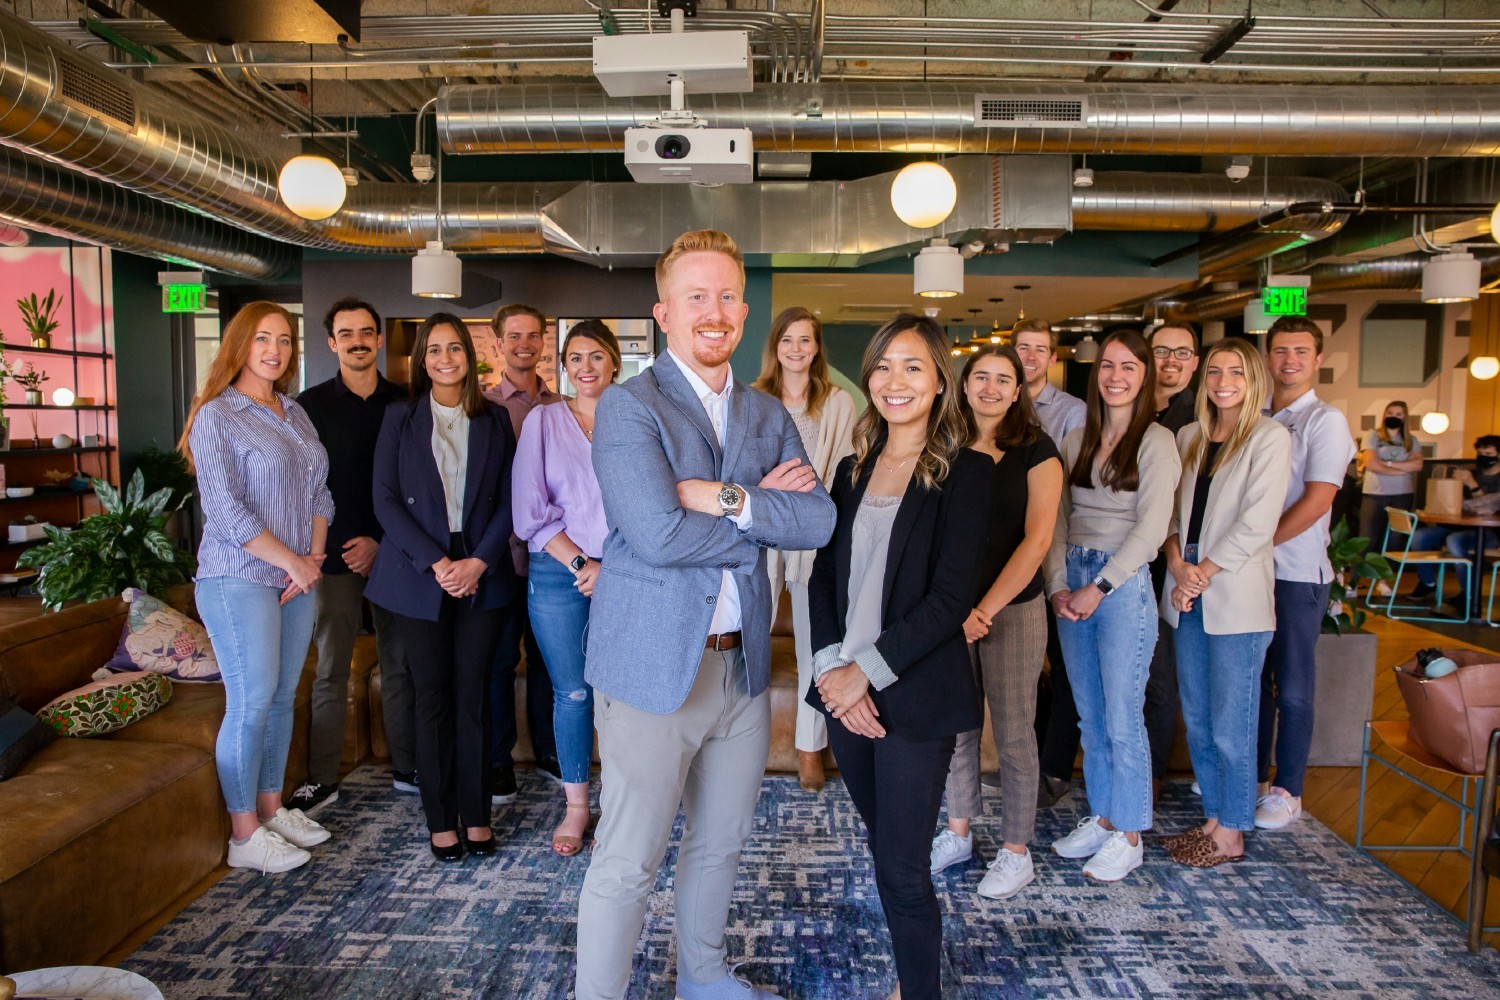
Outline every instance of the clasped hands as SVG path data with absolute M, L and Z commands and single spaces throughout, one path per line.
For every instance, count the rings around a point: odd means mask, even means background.
M 279 598 L 279 604 L 284 605 L 299 595 L 311 592 L 321 578 L 321 566 L 326 557 L 326 552 L 295 556 L 290 565 L 286 569 L 286 577 L 285 586 Z
M 818 482 L 815 469 L 795 457 L 778 465 L 765 475 L 757 485 L 760 489 L 794 492 L 808 492 L 815 488 Z M 717 497 L 725 484 L 701 479 L 687 479 L 676 484 L 679 501 L 684 509 L 721 517 L 724 512 Z
M 1061 590 L 1052 594 L 1050 598 L 1056 616 L 1067 621 L 1077 622 L 1086 620 L 1094 613 L 1104 596 L 1097 586 L 1091 582 L 1075 590 Z
M 1210 585 L 1211 578 L 1216 568 L 1211 563 L 1197 564 L 1180 559 L 1168 558 L 1168 568 L 1176 583 L 1169 596 L 1173 608 L 1180 613 L 1190 612 L 1193 608 L 1193 603 Z
M 457 560 L 452 560 L 445 556 L 430 566 L 434 576 L 445 592 L 456 598 L 468 597 L 476 593 L 479 579 L 488 568 L 487 563 L 476 557 L 469 557 Z
M 817 689 L 825 707 L 853 733 L 871 738 L 883 738 L 887 731 L 877 720 L 879 713 L 870 696 L 868 678 L 857 664 L 850 663 L 835 667 L 825 672 L 816 682 Z

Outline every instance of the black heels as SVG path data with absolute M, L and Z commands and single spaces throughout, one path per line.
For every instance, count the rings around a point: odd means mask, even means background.
M 497 851 L 497 839 L 492 832 L 490 836 L 483 840 L 474 841 L 461 834 L 460 838 L 463 845 L 471 855 L 478 857 L 488 857 L 494 855 Z
M 440 862 L 447 863 L 456 863 L 462 861 L 465 853 L 462 837 L 459 842 L 446 846 L 439 846 L 429 841 L 429 845 L 434 858 Z

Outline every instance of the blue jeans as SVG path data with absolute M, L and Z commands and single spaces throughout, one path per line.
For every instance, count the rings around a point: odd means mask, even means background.
M 1114 828 L 1126 832 L 1146 831 L 1152 824 L 1152 784 L 1151 755 L 1144 722 L 1143 707 L 1150 662 L 1157 637 L 1158 619 L 1147 567 L 1143 568 L 1102 600 L 1091 617 L 1078 623 L 1058 618 L 1059 636 L 1077 710 L 1084 757 L 1084 775 L 1091 812 L 1110 820 Z M 1068 588 L 1077 590 L 1090 582 L 1109 560 L 1111 554 L 1069 544 L 1066 557 Z
M 278 604 L 281 590 L 234 577 L 198 578 L 195 589 L 197 607 L 210 638 L 225 686 L 226 709 L 216 742 L 216 765 L 229 813 L 255 812 L 255 795 L 282 791 L 292 733 L 296 690 L 309 651 L 315 620 L 315 597 L 303 593 L 284 605 Z
M 1301 797 L 1314 724 L 1314 700 L 1316 673 L 1315 647 L 1329 600 L 1330 584 L 1276 579 L 1274 587 L 1276 628 L 1261 674 L 1261 693 L 1258 741 L 1258 780 L 1268 782 L 1273 755 L 1276 763 L 1276 785 L 1296 797 Z
M 592 689 L 585 681 L 584 640 L 591 602 L 574 587 L 574 575 L 568 568 L 546 553 L 531 553 L 527 587 L 527 604 L 531 625 L 551 680 L 553 695 L 553 725 L 562 780 L 569 784 L 588 783 L 594 739 L 594 702 Z
M 1230 830 L 1253 830 L 1256 799 L 1256 746 L 1262 669 L 1273 631 L 1217 635 L 1204 632 L 1200 597 L 1191 612 L 1181 613 L 1175 633 L 1179 689 L 1194 773 L 1201 788 L 1204 815 Z

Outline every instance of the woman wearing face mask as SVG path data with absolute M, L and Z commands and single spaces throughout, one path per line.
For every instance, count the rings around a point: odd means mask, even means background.
M 972 534 L 972 512 L 990 510 L 993 477 L 992 462 L 964 447 L 966 436 L 944 335 L 932 320 L 903 313 L 877 331 L 865 352 L 860 379 L 871 405 L 856 424 L 854 454 L 840 462 L 830 487 L 839 516 L 831 541 L 817 553 L 809 588 L 816 685 L 807 692 L 807 702 L 830 713 L 829 738 L 845 784 L 868 830 L 878 890 L 892 940 L 899 985 L 894 995 L 909 1000 L 940 998 L 941 914 L 928 869 L 927 851 L 957 735 L 981 726 L 982 715 L 962 627 L 978 588 L 981 552 Z
M 1388 523 L 1387 506 L 1410 511 L 1413 505 L 1416 475 L 1420 472 L 1424 461 L 1418 442 L 1411 433 L 1407 403 L 1397 400 L 1385 406 L 1380 426 L 1366 435 L 1358 455 L 1359 466 L 1363 471 L 1363 492 L 1359 520 L 1359 534 L 1370 539 L 1371 549 L 1378 551 L 1383 544 Z M 1376 591 L 1389 594 L 1389 586 L 1382 581 Z
M 1476 457 L 1474 471 L 1458 467 L 1451 475 L 1463 484 L 1465 499 L 1500 493 L 1500 435 L 1484 434 L 1474 441 Z M 1424 525 L 1416 533 L 1412 547 L 1420 551 L 1430 551 L 1445 547 L 1451 555 L 1472 560 L 1479 533 L 1483 532 L 1487 548 L 1495 544 L 1495 529 L 1456 530 L 1440 525 Z M 1409 595 L 1414 598 L 1422 599 L 1436 595 L 1436 569 L 1418 565 L 1419 585 Z M 1461 607 L 1468 599 L 1461 589 L 1458 602 Z
M 489 671 L 505 608 L 514 595 L 515 573 L 508 547 L 512 523 L 509 484 L 515 441 L 506 411 L 481 397 L 473 341 L 462 319 L 442 312 L 431 315 L 418 329 L 410 358 L 412 400 L 389 404 L 378 440 L 374 468 L 374 503 L 385 537 L 372 568 L 365 596 L 392 613 L 403 648 L 408 649 L 415 700 L 415 739 L 420 793 L 434 857 L 443 862 L 460 862 L 465 852 L 484 857 L 497 851 L 490 823 Z
M 793 307 L 783 310 L 774 320 L 763 354 L 762 373 L 752 386 L 781 400 L 792 417 L 810 465 L 826 488 L 839 461 L 851 453 L 856 410 L 852 396 L 832 383 L 823 348 L 821 322 L 805 308 Z M 779 601 L 783 582 L 790 593 L 798 674 L 798 690 L 806 691 L 812 680 L 812 661 L 807 588 L 815 551 L 785 552 L 766 550 L 773 601 Z M 799 778 L 802 789 L 815 792 L 824 786 L 823 750 L 829 744 L 824 716 L 805 703 L 799 703 L 794 740 L 799 759 Z
M 1176 435 L 1183 469 L 1165 551 L 1168 565 L 1160 606 L 1175 643 L 1178 683 L 1194 771 L 1200 786 L 1205 823 L 1164 842 L 1174 861 L 1194 867 L 1210 867 L 1244 858 L 1244 833 L 1254 828 L 1256 801 L 1256 752 L 1262 666 L 1274 632 L 1274 535 L 1282 510 L 1290 473 L 1291 439 L 1285 427 L 1259 411 L 1270 390 L 1270 376 L 1258 351 L 1245 340 L 1233 338 L 1215 343 L 1207 353 L 1195 420 Z
M 1145 684 L 1157 634 L 1157 614 L 1147 565 L 1165 540 L 1181 466 L 1172 433 L 1154 423 L 1154 367 L 1149 347 L 1139 333 L 1124 329 L 1105 338 L 1089 385 L 1086 425 L 1069 433 L 1060 446 L 1067 475 L 1052 545 L 1046 561 L 1046 587 L 1058 618 L 1059 636 L 1080 719 L 1086 785 L 1091 813 L 1072 832 L 1053 843 L 1053 850 L 1064 858 L 1087 859 L 1083 872 L 1099 881 L 1121 880 L 1143 862 L 1141 832 L 1151 825 L 1152 772 L 1143 714 Z
M 601 320 L 593 319 L 577 323 L 566 333 L 562 353 L 564 369 L 577 397 L 534 409 L 523 425 L 512 476 L 512 505 L 516 535 L 526 541 L 529 551 L 528 614 L 553 686 L 554 725 L 566 804 L 564 819 L 552 835 L 552 850 L 567 858 L 580 853 L 589 818 L 589 779 L 593 742 L 593 692 L 584 679 L 584 636 L 607 529 L 601 496 L 591 459 L 595 412 L 600 395 L 612 384 L 620 368 L 620 350 L 615 336 Z
M 963 627 L 989 708 L 1000 761 L 1002 846 L 977 889 L 980 895 L 994 899 L 1009 898 L 1033 880 L 1033 864 L 1027 845 L 1034 835 L 1039 769 L 1034 723 L 1037 687 L 1047 645 L 1047 618 L 1040 567 L 1050 545 L 1063 482 L 1062 465 L 1055 445 L 1037 424 L 1017 353 L 1009 345 L 991 345 L 969 356 L 961 376 L 961 404 L 970 448 L 988 457 L 993 467 L 994 495 L 985 530 L 984 559 L 977 601 Z M 947 781 L 948 825 L 933 841 L 930 861 L 933 874 L 972 857 L 971 818 L 980 814 L 980 729 L 959 736 Z

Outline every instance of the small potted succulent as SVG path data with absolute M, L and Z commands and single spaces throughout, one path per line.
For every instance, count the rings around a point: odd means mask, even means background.
M 17 306 L 21 313 L 23 322 L 31 337 L 31 346 L 38 348 L 51 348 L 52 332 L 58 327 L 59 323 L 56 317 L 62 302 L 55 289 L 50 289 L 45 299 L 39 299 L 35 293 L 23 298 L 17 299 Z
M 27 362 L 25 371 L 18 371 L 11 369 L 7 369 L 7 373 L 11 379 L 23 387 L 26 392 L 26 405 L 41 405 L 43 401 L 41 386 L 50 378 L 45 372 L 37 371 L 31 362 Z

